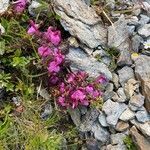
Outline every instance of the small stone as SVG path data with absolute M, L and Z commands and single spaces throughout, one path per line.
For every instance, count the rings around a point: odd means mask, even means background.
M 86 141 L 86 145 L 87 149 L 81 149 L 84 150 L 99 150 L 99 145 L 98 141 L 93 138 L 88 139 Z
M 134 78 L 134 73 L 132 68 L 127 66 L 123 67 L 122 69 L 118 70 L 119 80 L 120 83 L 123 87 L 124 85 L 128 80 L 132 78 L 133 80 Z
M 117 124 L 119 118 L 122 113 L 127 107 L 124 103 L 122 103 L 114 102 L 109 99 L 109 100 L 106 101 L 103 106 L 102 109 L 105 113 L 107 115 L 106 120 L 109 125 L 114 126 Z
M 138 30 L 139 35 L 144 36 L 142 37 L 146 37 L 150 36 L 150 24 L 145 24 L 143 27 Z
M 122 132 L 128 129 L 129 128 L 129 124 L 128 123 L 123 121 L 119 121 L 116 126 L 115 129 L 117 130 L 115 131 Z
M 118 145 L 113 145 L 109 144 L 109 146 L 108 144 L 105 150 L 127 150 L 126 146 L 122 144 L 123 145 L 116 144 Z
M 126 19 L 128 25 L 132 25 L 137 26 L 139 25 L 139 21 L 138 17 L 134 16 L 129 17 L 131 18 Z
M 135 117 L 135 113 L 128 108 L 121 114 L 122 115 L 118 118 L 123 121 L 127 121 L 133 119 Z
M 0 35 L 4 34 L 5 33 L 5 29 L 1 24 L 0 22 Z
M 8 9 L 10 0 L 1 0 L 0 3 L 0 13 L 3 13 Z
M 111 58 L 107 56 L 103 57 L 101 59 L 102 62 L 108 66 L 109 66 L 111 62 Z
M 117 89 L 119 86 L 119 78 L 117 74 L 115 73 L 113 73 L 112 76 L 112 81 L 114 84 Z
M 133 141 L 139 150 L 149 150 L 150 146 L 150 142 L 142 135 L 139 133 L 135 126 L 134 126 L 130 129 L 130 133 L 132 137 Z
M 108 140 L 110 135 L 108 131 L 104 128 L 102 127 L 97 123 L 95 123 L 92 127 L 92 131 L 94 134 L 94 136 L 95 138 L 103 143 L 106 143 Z
M 145 123 L 146 121 L 150 121 L 150 116 L 147 112 L 146 110 L 142 111 L 137 111 L 135 115 L 138 121 L 142 123 Z
M 141 17 L 139 21 L 139 22 L 141 26 L 146 24 L 150 21 L 150 17 L 149 17 L 145 15 L 141 14 L 140 17 Z
M 127 99 L 123 88 L 119 88 L 117 91 L 117 93 L 119 97 L 120 98 L 116 101 L 121 102 L 125 102 Z
M 126 135 L 122 133 L 118 133 L 116 134 L 111 134 L 110 139 L 111 137 L 111 144 L 113 145 L 120 144 L 121 145 L 125 143 L 123 141 L 126 136 Z
M 134 106 L 138 107 L 142 107 L 143 106 L 145 97 L 144 96 L 140 94 L 135 94 L 137 95 L 133 95 L 131 98 L 129 103 Z
M 106 115 L 102 112 L 100 112 L 100 114 L 98 118 L 98 119 L 100 123 L 103 127 L 108 127 L 109 126 L 107 122 L 106 121 Z
M 128 31 L 131 36 L 133 34 L 135 30 L 135 26 L 133 25 L 129 26 L 128 27 Z

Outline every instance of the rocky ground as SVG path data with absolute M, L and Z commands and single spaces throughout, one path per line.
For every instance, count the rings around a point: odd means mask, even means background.
M 122 0 L 115 4 L 116 0 L 106 0 L 104 3 L 105 9 L 102 7 L 101 2 L 95 1 L 96 4 L 91 5 L 91 0 L 54 0 L 54 11 L 61 17 L 60 22 L 64 29 L 69 32 L 70 36 L 67 40 L 70 45 L 69 52 L 67 55 L 67 59 L 71 61 L 71 70 L 85 70 L 91 77 L 95 77 L 102 73 L 109 79 L 109 83 L 106 85 L 103 97 L 103 102 L 102 109 L 100 110 L 92 108 L 80 107 L 71 112 L 70 113 L 72 119 L 81 134 L 80 133 L 81 138 L 83 137 L 87 139 L 86 145 L 82 147 L 82 150 L 125 150 L 128 148 L 124 143 L 124 139 L 129 136 L 131 136 L 133 141 L 139 150 L 150 150 L 150 0 Z M 34 8 L 40 4 L 33 1 L 29 9 L 29 13 L 34 14 Z
M 107 4 L 111 11 L 110 11 L 108 16 L 112 19 L 106 23 L 103 22 L 100 16 L 96 13 L 95 9 L 100 5 L 91 8 L 88 0 L 65 0 L 54 0 L 56 14 L 57 12 L 61 17 L 61 23 L 65 30 L 66 30 L 72 35 L 72 44 L 67 58 L 72 61 L 71 69 L 76 70 L 74 69 L 86 70 L 91 76 L 95 76 L 102 72 L 110 81 L 106 87 L 103 99 L 104 99 L 104 103 L 100 112 L 95 109 L 80 108 L 71 113 L 71 116 L 75 124 L 78 128 L 89 140 L 85 149 L 97 150 L 98 149 L 115 150 L 122 150 L 126 149 L 123 140 L 127 135 L 131 135 L 134 142 L 140 150 L 148 150 L 150 146 L 150 92 L 150 39 L 150 1 L 141 1 L 136 0 L 132 1 L 128 0 L 119 1 L 118 6 L 114 0 L 107 0 Z M 114 70 L 110 70 L 110 65 L 113 58 L 104 50 L 113 47 L 120 54 L 116 61 L 116 66 Z M 98 55 L 100 56 L 100 62 L 94 57 Z M 129 10 L 129 12 L 125 14 L 125 10 Z M 101 14 L 105 10 L 100 10 Z M 79 42 L 77 44 L 76 38 Z

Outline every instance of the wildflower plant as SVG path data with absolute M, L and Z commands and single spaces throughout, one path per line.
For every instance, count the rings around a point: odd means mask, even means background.
M 87 73 L 83 71 L 72 72 L 68 72 L 68 73 L 62 75 L 62 71 L 65 66 L 65 55 L 64 55 L 59 47 L 60 44 L 62 39 L 61 36 L 61 32 L 50 26 L 47 30 L 43 32 L 39 30 L 40 26 L 40 25 L 32 21 L 30 21 L 30 26 L 27 32 L 30 35 L 35 37 L 40 41 L 40 45 L 38 49 L 38 54 L 41 58 L 44 65 L 46 64 L 47 69 L 49 74 L 49 81 L 51 85 L 55 85 L 56 89 L 55 91 L 57 91 L 55 95 L 57 103 L 57 104 L 66 109 L 70 108 L 74 109 L 80 105 L 87 106 L 89 106 L 92 101 L 95 101 L 99 99 L 102 95 L 102 93 L 100 89 L 101 85 L 107 82 L 107 80 L 105 76 L 101 75 L 97 78 L 91 81 L 89 81 L 89 77 Z

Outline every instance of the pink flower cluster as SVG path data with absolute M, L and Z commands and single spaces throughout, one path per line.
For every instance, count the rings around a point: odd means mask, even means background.
M 59 91 L 58 104 L 63 107 L 66 108 L 70 108 L 70 107 L 74 109 L 75 108 L 79 105 L 80 105 L 88 106 L 89 105 L 91 101 L 95 101 L 96 100 L 101 96 L 102 96 L 102 92 L 100 90 L 100 86 L 99 88 L 100 83 L 102 83 L 106 82 L 106 78 L 103 76 L 102 75 L 100 76 L 95 80 L 91 82 L 88 81 L 88 76 L 85 72 L 79 71 L 76 73 L 71 73 L 67 75 L 65 82 L 60 83 L 59 86 Z
M 18 0 L 13 3 L 14 4 L 14 8 L 15 12 L 20 13 L 22 13 L 24 11 L 27 4 L 27 0 Z
M 75 73 L 71 73 L 61 74 L 61 71 L 64 66 L 65 58 L 60 49 L 59 50 L 59 45 L 61 41 L 61 35 L 60 31 L 56 30 L 52 27 L 48 27 L 47 31 L 42 33 L 39 29 L 39 25 L 35 23 L 32 21 L 30 21 L 30 26 L 27 32 L 28 32 L 29 35 L 35 36 L 39 39 L 40 43 L 40 47 L 38 49 L 38 53 L 44 62 L 48 60 L 47 69 L 49 73 L 50 77 L 50 84 L 55 85 L 56 85 L 57 94 L 58 100 L 57 98 L 57 103 L 61 106 L 65 108 L 75 108 L 79 105 L 82 105 L 87 106 L 93 101 L 97 100 L 102 94 L 100 90 L 100 85 L 108 81 L 107 80 L 104 75 L 102 75 L 95 79 L 94 81 L 90 82 L 88 80 L 88 74 L 85 72 L 79 71 Z

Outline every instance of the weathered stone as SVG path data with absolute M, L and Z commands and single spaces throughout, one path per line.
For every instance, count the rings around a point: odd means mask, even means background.
M 99 150 L 99 145 L 98 141 L 93 138 L 88 139 L 86 141 L 86 145 L 87 149 L 81 149 L 84 150 Z
M 109 126 L 106 121 L 106 115 L 102 112 L 101 111 L 99 116 L 98 119 L 100 123 L 103 127 L 108 127 Z
M 111 134 L 110 139 L 111 137 L 111 144 L 113 145 L 120 144 L 121 145 L 125 143 L 123 141 L 126 136 L 126 135 L 122 133 L 118 133 L 116 134 Z
M 112 83 L 108 83 L 105 89 L 105 91 L 103 95 L 103 100 L 105 101 L 112 98 L 114 94 L 113 90 L 114 88 L 113 84 Z
M 104 128 L 102 127 L 97 123 L 95 123 L 92 127 L 92 131 L 94 134 L 94 136 L 95 138 L 103 143 L 106 143 L 108 140 L 110 135 L 108 131 Z
M 127 121 L 133 119 L 135 117 L 135 113 L 128 108 L 121 114 L 122 115 L 118 118 L 123 121 Z
M 133 95 L 131 98 L 129 103 L 134 106 L 138 107 L 142 107 L 143 106 L 145 97 L 144 96 L 140 94 L 135 94 L 137 95 Z
M 107 115 L 106 120 L 109 125 L 114 126 L 117 124 L 119 118 L 122 113 L 127 107 L 124 103 L 120 103 L 111 101 L 112 100 L 107 100 L 104 104 L 102 108 L 102 109 L 105 113 Z
M 143 44 L 143 40 L 144 41 L 142 37 L 136 34 L 136 35 L 133 36 L 131 40 L 132 40 L 132 50 L 135 52 L 139 52 L 139 49 L 142 42 Z
M 146 37 L 150 36 L 150 24 L 145 24 L 143 27 L 138 30 L 139 35 L 144 36 L 142 37 Z
M 145 106 L 150 113 L 150 57 L 144 55 L 140 55 L 135 61 L 135 73 L 136 77 L 140 82 L 141 80 L 142 89 L 142 93 L 145 97 Z
M 129 99 L 136 93 L 139 93 L 139 81 L 137 81 L 134 79 L 130 79 L 126 82 L 128 83 L 125 83 L 124 90 L 128 100 Z
M 130 49 L 129 36 L 128 28 L 127 23 L 123 15 L 122 15 L 117 22 L 116 22 L 111 26 L 108 28 L 108 44 L 110 47 L 114 47 L 118 49 L 120 53 L 120 55 L 118 61 L 118 65 L 122 66 L 123 65 L 128 64 L 126 65 L 131 65 L 132 63 L 131 61 L 129 49 Z
M 99 111 L 96 109 L 90 109 L 86 114 L 84 117 L 83 119 L 82 117 L 82 121 L 80 125 L 79 130 L 83 132 L 86 132 L 91 130 L 94 123 L 98 117 L 99 115 Z
M 119 88 L 117 91 L 117 93 L 119 97 L 120 98 L 116 101 L 121 102 L 125 102 L 127 100 L 126 96 L 124 92 L 124 89 L 123 88 Z
M 109 146 L 108 144 L 105 150 L 126 150 L 126 146 L 125 145 L 121 145 L 117 144 L 118 145 L 113 145 L 109 144 Z
M 140 17 L 141 17 L 139 21 L 140 25 L 142 25 L 147 24 L 150 20 L 150 18 L 148 16 L 141 14 Z
M 133 141 L 139 150 L 149 150 L 150 146 L 150 142 L 142 135 L 139 133 L 135 126 L 134 126 L 130 129 L 130 133 L 132 137 Z
M 132 78 L 133 80 L 134 78 L 134 74 L 133 69 L 127 66 L 123 67 L 122 69 L 118 70 L 120 84 L 123 86 L 124 86 L 124 85 L 128 80 Z
M 133 34 L 135 30 L 135 26 L 133 25 L 129 26 L 128 27 L 128 31 L 131 36 Z
M 107 31 L 102 23 L 101 19 L 100 18 L 96 13 L 93 8 L 90 7 L 85 4 L 86 3 L 80 0 L 58 0 L 54 0 L 54 8 L 55 12 L 62 18 L 60 20 L 62 25 L 65 29 L 65 30 L 69 31 L 71 35 L 78 38 L 80 41 L 81 42 L 91 48 L 94 48 L 102 44 L 106 44 L 106 37 Z
M 123 121 L 119 121 L 116 126 L 116 128 L 115 126 L 116 131 L 122 132 L 128 129 L 129 128 L 129 124 L 128 123 Z
M 0 13 L 4 13 L 8 8 L 9 6 L 9 0 L 1 0 L 0 3 Z
M 146 110 L 141 110 L 143 111 L 137 111 L 135 115 L 138 121 L 144 123 L 147 121 L 150 121 L 150 116 L 147 112 Z
M 119 86 L 119 78 L 117 74 L 115 73 L 113 73 L 112 76 L 112 80 L 116 88 L 120 87 Z
M 143 134 L 143 135 L 149 139 L 150 141 L 150 121 L 144 123 L 140 123 L 134 119 L 130 121 L 132 122 L 131 123 L 137 127 Z
M 71 63 L 70 68 L 71 66 L 72 71 L 83 70 L 81 71 L 86 71 L 89 75 L 90 77 L 94 77 L 94 78 L 100 75 L 100 74 L 104 74 L 107 78 L 111 80 L 112 79 L 112 75 L 107 66 L 104 64 L 100 62 L 99 62 L 94 58 L 90 57 L 84 53 L 85 52 L 80 49 L 71 48 L 70 47 L 69 52 L 66 57 L 67 57 L 67 58 Z

